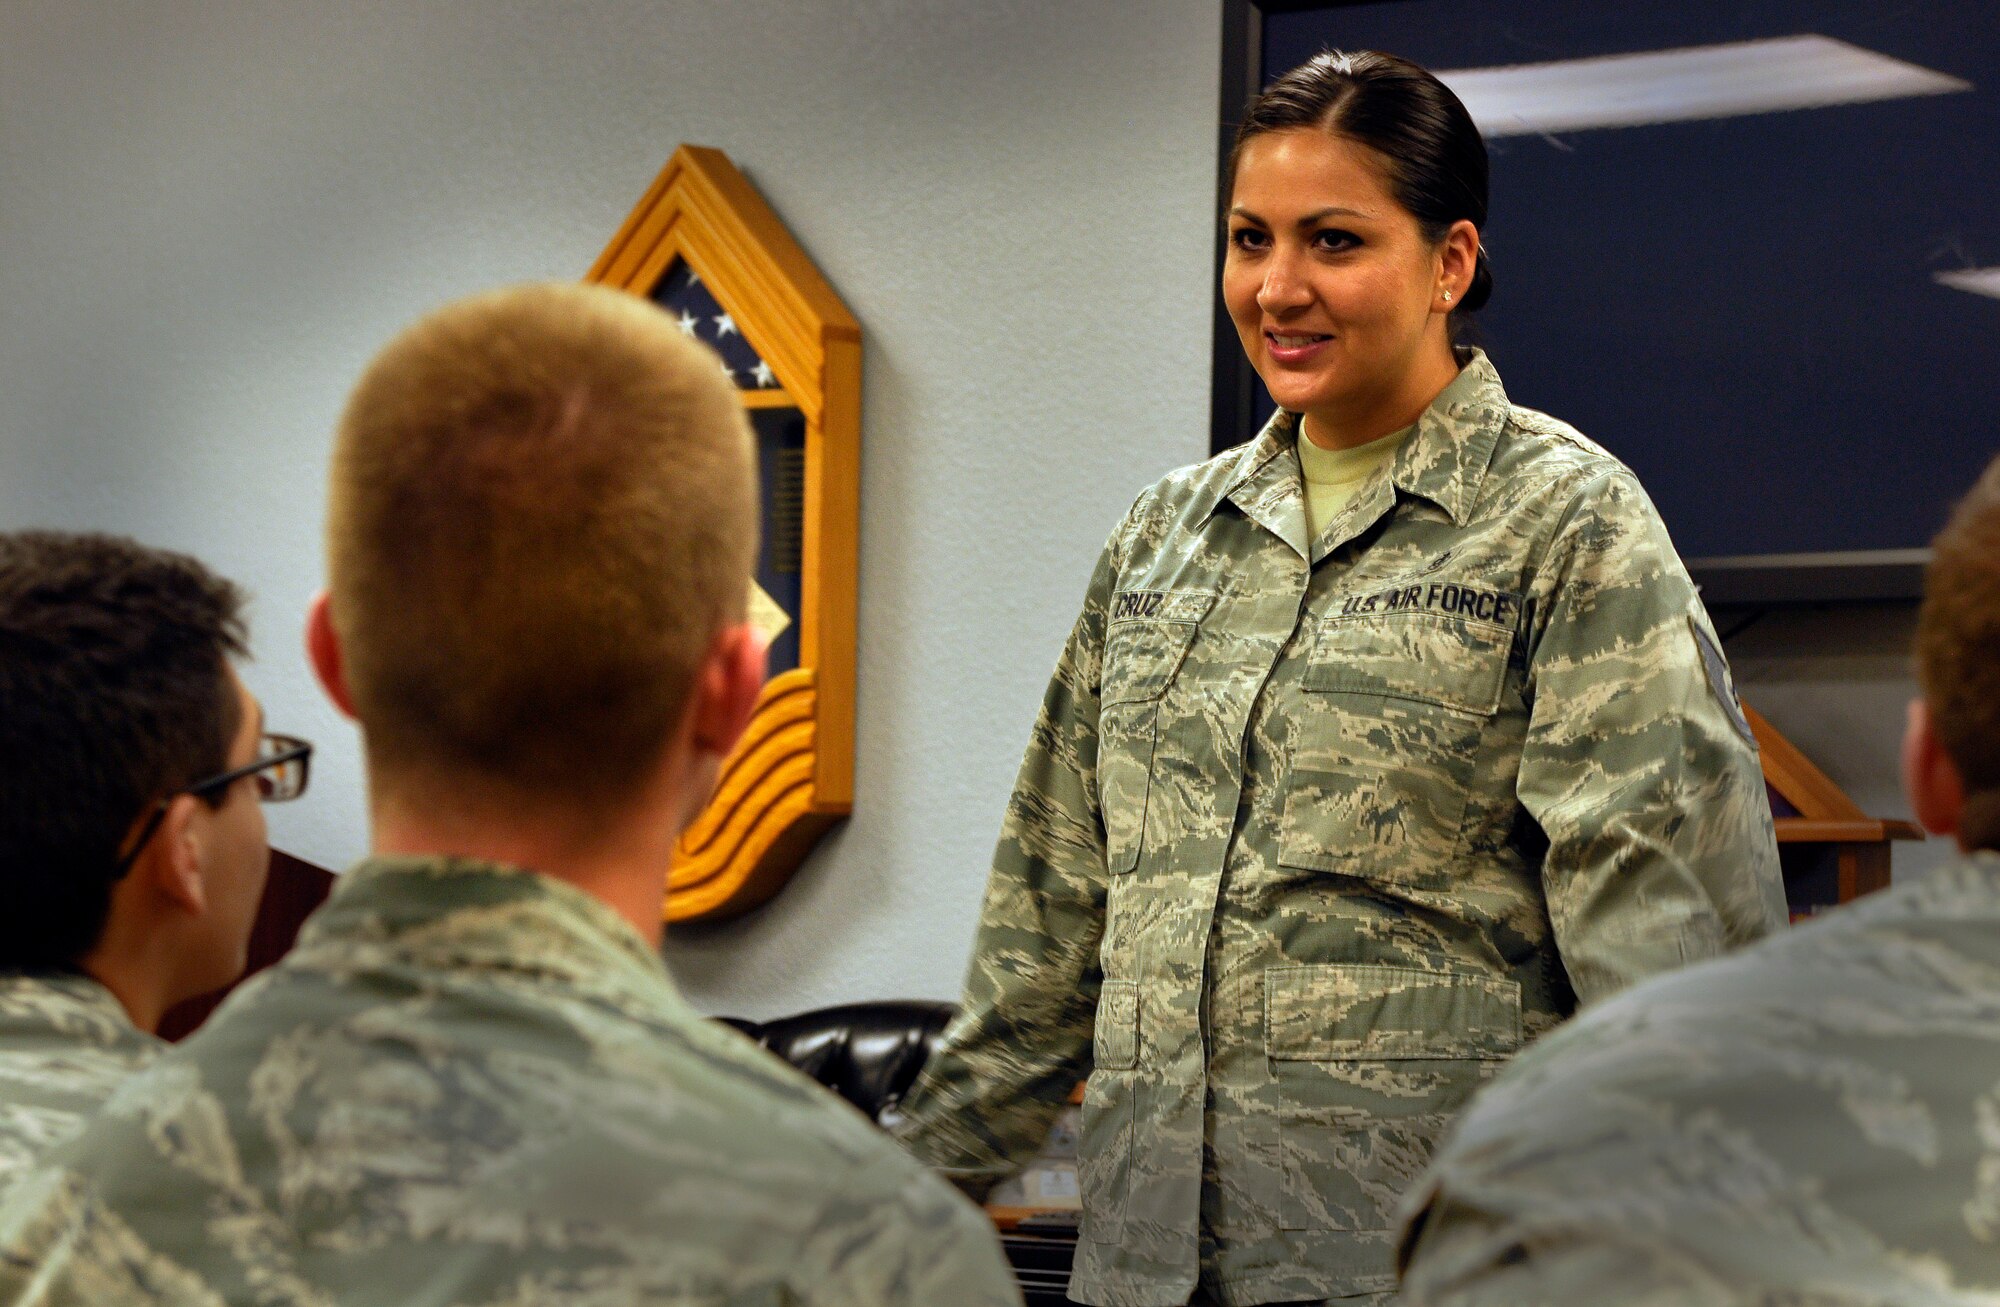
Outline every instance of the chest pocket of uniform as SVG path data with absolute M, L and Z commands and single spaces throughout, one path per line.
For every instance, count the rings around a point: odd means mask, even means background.
M 1206 593 L 1124 592 L 1114 596 L 1103 661 L 1098 750 L 1100 808 L 1105 829 L 1107 866 L 1115 875 L 1135 868 L 1145 841 L 1150 784 L 1162 700 L 1178 674 L 1214 596 Z
M 1483 732 L 1504 691 L 1512 633 L 1508 627 L 1442 614 L 1415 612 L 1328 619 L 1322 626 L 1303 684 L 1303 702 L 1290 737 L 1288 781 L 1279 861 L 1284 865 L 1351 874 L 1368 880 L 1439 889 L 1451 880 Z

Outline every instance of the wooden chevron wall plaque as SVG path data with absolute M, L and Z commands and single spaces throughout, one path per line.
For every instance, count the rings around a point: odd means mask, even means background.
M 752 613 L 770 636 L 770 676 L 745 736 L 724 764 L 716 794 L 682 837 L 669 878 L 663 914 L 669 922 L 730 916 L 754 907 L 778 891 L 824 831 L 852 810 L 861 333 L 854 319 L 755 189 L 719 150 L 684 145 L 678 149 L 585 279 L 628 290 L 659 302 L 688 332 L 716 350 L 742 397 L 758 442 L 763 520 Z

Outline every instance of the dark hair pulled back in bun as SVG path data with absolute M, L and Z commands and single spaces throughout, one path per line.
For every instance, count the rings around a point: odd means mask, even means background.
M 1285 130 L 1317 128 L 1369 147 L 1388 163 L 1390 191 L 1417 222 L 1427 241 L 1440 242 L 1453 224 L 1464 219 L 1483 230 L 1488 212 L 1488 156 L 1478 129 L 1457 96 L 1427 70 L 1407 60 L 1386 53 L 1328 51 L 1279 77 L 1250 101 L 1236 133 L 1227 168 L 1232 186 L 1241 149 L 1254 137 Z M 1482 244 L 1471 284 L 1453 313 L 1477 311 L 1487 300 L 1493 287 L 1488 259 Z

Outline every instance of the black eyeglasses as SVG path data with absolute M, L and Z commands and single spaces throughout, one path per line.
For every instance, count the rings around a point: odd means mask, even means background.
M 250 763 L 195 782 L 162 797 L 126 852 L 120 857 L 115 876 L 122 877 L 158 829 L 172 800 L 182 795 L 209 797 L 245 777 L 256 776 L 261 802 L 283 802 L 298 798 L 306 790 L 313 744 L 299 738 L 267 733 L 260 737 L 257 759 Z

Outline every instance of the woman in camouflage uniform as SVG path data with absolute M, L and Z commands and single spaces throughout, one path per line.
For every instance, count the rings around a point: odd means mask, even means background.
M 1457 97 L 1423 69 L 1384 54 L 1324 55 L 1280 79 L 1250 104 L 1234 150 L 1223 295 L 1247 352 L 1281 410 L 1253 441 L 1151 486 L 1110 537 L 1046 697 L 1004 824 L 961 1013 L 918 1086 L 903 1135 L 918 1153 L 975 1189 L 1029 1155 L 1084 1074 L 1083 1223 L 1072 1296 L 1117 1307 L 1374 1299 L 1389 1290 L 1396 1207 L 1460 1104 L 1527 1040 L 1630 981 L 1760 936 L 1783 920 L 1777 857 L 1757 757 L 1707 618 L 1652 506 L 1628 469 L 1566 425 L 1511 403 L 1483 353 L 1454 347 L 1456 323 L 1486 300 L 1486 150 Z

